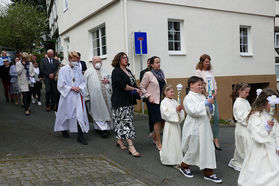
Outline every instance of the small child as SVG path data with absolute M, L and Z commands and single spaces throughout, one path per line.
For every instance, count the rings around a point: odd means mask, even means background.
M 238 186 L 279 186 L 279 159 L 278 155 L 279 151 L 279 126 L 277 120 L 271 117 L 270 110 L 270 105 L 267 99 L 270 96 L 274 95 L 278 98 L 278 94 L 270 88 L 265 88 L 260 94 L 253 104 L 250 112 L 247 117 L 248 123 L 248 131 L 251 138 L 250 147 L 245 157 L 240 173 L 238 180 Z
M 193 176 L 190 169 L 190 165 L 195 165 L 204 170 L 204 179 L 212 181 L 216 183 L 220 183 L 223 181 L 217 177 L 212 170 L 216 168 L 215 149 L 213 143 L 213 136 L 211 130 L 209 115 L 210 115 L 207 108 L 209 105 L 214 103 L 214 97 L 206 99 L 206 98 L 202 93 L 202 85 L 203 79 L 197 76 L 193 76 L 188 79 L 188 87 L 190 87 L 190 90 L 188 94 L 185 98 L 183 104 L 187 114 L 186 120 L 185 120 L 182 132 L 182 149 L 185 154 L 179 169 L 182 174 L 187 177 L 192 178 Z
M 249 134 L 247 128 L 247 117 L 251 109 L 251 107 L 249 103 L 246 99 L 246 98 L 249 94 L 250 90 L 250 85 L 244 82 L 240 83 L 238 83 L 234 88 L 231 96 L 232 96 L 233 100 L 235 100 L 233 107 L 233 114 L 236 121 L 237 121 L 235 129 L 235 150 L 233 159 L 231 159 L 228 165 L 230 167 L 236 170 L 236 171 L 240 171 L 243 163 L 244 158 L 247 153 L 247 149 L 249 148 Z
M 37 61 L 34 61 L 33 64 L 34 68 L 35 76 L 34 76 L 36 83 L 34 83 L 34 87 L 31 89 L 33 89 L 32 92 L 32 103 L 35 103 L 36 101 L 36 96 L 38 100 L 38 104 L 40 107 L 41 103 L 41 99 L 40 101 L 41 96 L 42 82 L 41 83 L 42 78 L 40 72 L 39 65 Z
M 180 123 L 184 120 L 185 116 L 183 109 L 182 111 L 182 107 L 174 98 L 173 100 L 174 94 L 174 90 L 172 86 L 173 85 L 166 85 L 164 89 L 164 93 L 165 97 L 162 101 L 160 107 L 161 115 L 165 122 L 163 133 L 162 149 L 161 149 L 160 153 L 160 157 L 162 164 L 167 165 L 176 165 L 180 164 L 183 158 L 183 155 L 181 145 L 181 130 Z

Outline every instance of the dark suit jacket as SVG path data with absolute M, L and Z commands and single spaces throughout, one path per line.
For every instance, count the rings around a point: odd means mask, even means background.
M 80 62 L 82 66 L 82 72 L 85 72 L 87 69 L 86 62 L 82 61 L 80 61 Z
M 59 62 L 53 58 L 52 57 L 53 64 L 50 64 L 48 58 L 43 58 L 41 63 L 40 66 L 40 72 L 43 78 L 49 78 L 49 74 L 53 73 L 54 75 L 55 76 L 58 70 L 59 66 Z

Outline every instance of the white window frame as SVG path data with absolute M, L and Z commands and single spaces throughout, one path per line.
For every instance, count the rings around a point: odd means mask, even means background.
M 185 51 L 184 44 L 183 36 L 184 30 L 183 31 L 184 20 L 178 19 L 168 19 L 167 24 L 167 46 L 169 55 L 186 55 Z M 180 26 L 180 50 L 169 50 L 169 40 L 170 42 L 168 35 L 169 31 L 168 26 L 169 22 L 179 22 Z
M 275 32 L 275 39 L 274 37 L 275 44 L 275 48 L 278 49 L 279 47 L 279 32 Z M 276 44 L 277 42 L 277 35 L 278 37 L 278 45 Z
M 279 82 L 279 77 L 277 78 L 276 70 L 276 66 L 279 66 L 279 63 L 275 63 L 275 69 L 276 81 Z
M 99 38 L 100 54 L 100 58 L 102 59 L 106 59 L 107 57 L 108 50 L 107 39 L 107 35 L 106 31 L 107 32 L 105 23 L 102 24 L 96 27 L 90 31 L 91 33 L 91 47 L 90 47 L 91 49 L 92 57 L 96 56 L 99 54 L 95 54 L 94 51 L 94 40 L 93 35 L 94 37 L 93 33 L 95 32 L 99 32 L 99 37 L 101 38 Z M 102 39 L 101 30 L 104 26 L 105 28 L 105 34 L 106 46 L 105 44 L 106 48 L 106 52 L 107 53 L 103 54 L 103 46 Z
M 64 58 L 67 63 L 69 59 L 68 60 L 68 56 L 70 51 L 70 39 L 71 38 L 68 37 L 64 38 L 65 48 L 65 50 L 66 50 L 64 54 L 65 54 L 64 57 Z
M 62 12 L 66 12 L 69 8 L 69 0 L 65 0 L 63 1 L 64 3 L 64 11 Z
M 253 56 L 252 47 L 252 43 L 251 30 L 251 26 L 248 26 L 240 25 L 239 30 L 239 51 L 241 46 L 240 39 L 241 35 L 240 34 L 240 29 L 243 28 L 247 29 L 247 43 L 248 51 L 246 52 L 241 52 L 240 50 L 240 56 L 247 57 L 251 57 Z

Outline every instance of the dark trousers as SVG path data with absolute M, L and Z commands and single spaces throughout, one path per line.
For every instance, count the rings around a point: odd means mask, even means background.
M 6 101 L 9 101 L 10 97 L 11 97 L 10 92 L 10 82 L 8 82 L 2 81 L 4 88 L 4 90 Z
M 45 98 L 46 96 L 46 106 L 57 107 L 57 83 L 53 80 L 49 78 L 44 78 L 44 80 L 46 91 Z
M 34 85 L 34 87 L 32 87 L 32 91 L 31 91 L 34 98 L 36 98 L 36 95 L 38 97 L 38 101 L 40 101 L 41 96 L 41 92 L 42 84 L 41 82 L 36 82 Z
M 29 110 L 30 102 L 31 98 L 31 94 L 28 90 L 28 92 L 21 92 L 23 96 L 23 103 L 25 111 Z
M 151 117 L 152 117 L 150 113 L 149 112 L 149 104 L 150 104 L 148 100 L 145 100 L 148 111 L 148 116 L 149 124 L 149 128 L 150 132 L 153 132 L 154 128 L 154 121 L 153 123 Z

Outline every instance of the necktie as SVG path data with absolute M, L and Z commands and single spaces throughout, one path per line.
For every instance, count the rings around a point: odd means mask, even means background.
M 53 64 L 52 59 L 50 59 L 50 64 Z

